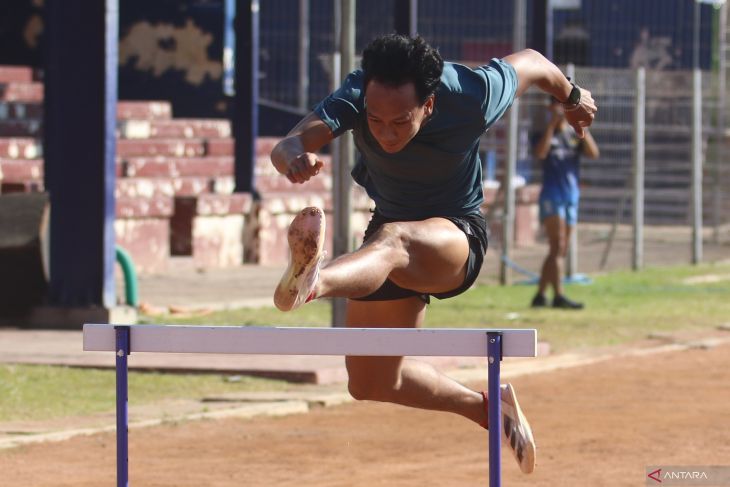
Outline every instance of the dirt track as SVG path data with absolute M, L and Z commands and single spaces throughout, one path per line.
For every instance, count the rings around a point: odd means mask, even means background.
M 318 410 L 306 415 L 250 420 L 200 421 L 131 431 L 131 486 L 465 486 L 488 485 L 486 433 L 459 417 L 371 403 L 360 403 Z M 623 360 L 521 378 L 513 381 L 538 440 L 538 466 L 534 475 L 522 476 L 510 456 L 504 456 L 505 486 L 644 486 L 646 465 L 730 465 L 730 345 L 707 350 L 698 349 Z M 0 452 L 0 484 L 4 487 L 114 486 L 114 435 L 103 434 L 52 444 L 42 444 Z

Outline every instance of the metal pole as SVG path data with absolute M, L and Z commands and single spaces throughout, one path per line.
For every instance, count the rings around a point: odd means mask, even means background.
M 307 110 L 308 106 L 309 78 L 310 30 L 309 22 L 310 4 L 310 0 L 299 0 L 299 40 L 298 44 L 299 48 L 298 79 L 298 105 L 300 109 Z
M 236 11 L 236 0 L 225 0 L 224 5 L 224 37 L 223 60 L 223 91 L 225 95 L 231 97 L 235 96 L 235 88 L 234 84 L 235 80 L 235 55 L 236 29 L 235 25 Z
M 47 0 L 45 4 L 45 48 L 44 118 L 45 136 L 43 142 L 45 188 L 50 193 L 50 279 L 46 303 L 55 307 L 88 309 L 97 307 L 108 310 L 116 306 L 115 277 L 115 231 L 116 131 L 119 1 L 113 0 L 92 2 L 61 0 Z
M 130 330 L 129 326 L 115 326 L 116 354 L 116 429 L 117 451 L 117 487 L 128 487 L 129 482 L 128 479 L 128 368 L 127 357 L 130 353 Z
M 350 223 L 351 207 L 351 187 L 350 170 L 352 166 L 354 144 L 352 136 L 349 132 L 339 136 L 339 149 L 336 160 L 333 165 L 333 205 L 334 227 L 333 258 L 351 252 L 351 227 Z M 340 80 L 344 79 L 354 68 L 355 52 L 355 21 L 356 5 L 355 0 L 342 0 L 341 5 L 340 53 L 341 51 Z M 332 320 L 332 326 L 344 326 L 346 310 L 346 298 L 337 298 L 332 300 L 333 305 Z
M 713 240 L 716 244 L 720 242 L 720 226 L 722 222 L 721 164 L 723 163 L 724 157 L 725 114 L 726 94 L 726 58 L 727 12 L 728 8 L 726 3 L 723 3 L 719 12 L 718 39 L 717 43 L 718 49 L 718 101 L 717 105 L 718 109 L 717 126 L 715 141 L 715 157 L 713 167 L 712 196 L 713 232 Z
M 515 210 L 515 195 L 514 180 L 516 172 L 517 147 L 519 115 L 519 100 L 515 99 L 508 116 L 507 156 L 505 173 L 502 183 L 504 198 L 502 249 L 502 257 L 500 261 L 500 283 L 503 285 L 510 285 L 512 280 L 511 277 L 511 271 L 507 263 L 511 261 L 511 255 L 514 238 Z
M 692 128 L 692 165 L 691 198 L 692 246 L 692 264 L 699 264 L 702 260 L 702 229 L 703 225 L 702 218 L 702 110 L 701 71 L 695 67 L 693 74 Z
M 396 0 L 394 4 L 394 29 L 399 34 L 411 36 L 415 36 L 417 33 L 417 16 L 418 0 Z
M 509 112 L 508 120 L 507 156 L 505 175 L 502 185 L 504 189 L 504 201 L 502 247 L 502 257 L 500 261 L 500 284 L 505 285 L 511 284 L 511 271 L 507 263 L 511 261 L 511 251 L 514 239 L 515 200 L 514 179 L 516 173 L 517 157 L 517 147 L 519 136 L 519 100 L 515 99 Z M 525 0 L 515 0 L 514 5 L 513 32 L 513 52 L 524 49 L 525 43 L 526 17 L 526 9 Z
M 255 192 L 255 174 L 254 169 L 256 158 L 256 141 L 258 134 L 259 65 L 259 13 L 260 7 L 259 0 L 236 0 L 236 10 L 235 27 L 236 33 L 234 79 L 235 94 L 232 130 L 235 143 L 234 155 L 235 161 L 235 192 Z
M 554 30 L 553 17 L 554 9 L 552 0 L 544 0 L 547 2 L 546 13 L 546 44 L 545 57 L 552 61 L 554 54 Z
M 502 358 L 502 335 L 498 332 L 491 332 L 486 334 L 488 335 L 488 410 L 489 474 L 489 483 L 490 487 L 497 487 L 501 486 L 501 444 L 502 422 L 501 403 L 500 380 L 500 365 Z
M 644 223 L 644 185 L 645 161 L 645 67 L 640 67 L 636 70 L 635 81 L 634 125 L 632 150 L 633 168 L 633 237 L 632 270 L 638 270 L 643 267 Z
M 566 266 L 566 274 L 569 279 L 577 273 L 578 267 L 578 227 L 576 223 L 572 229 L 568 243 Z M 566 75 L 572 79 L 575 79 L 575 64 L 569 63 L 566 67 Z
M 700 49 L 700 17 L 701 13 L 699 1 L 695 0 L 693 2 L 694 6 L 693 15 L 693 47 L 693 68 L 698 69 L 700 68 L 700 61 L 699 57 Z

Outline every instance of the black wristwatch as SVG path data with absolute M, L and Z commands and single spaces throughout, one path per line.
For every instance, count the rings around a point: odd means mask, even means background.
M 579 87 L 568 78 L 567 78 L 570 83 L 572 87 L 569 95 L 567 99 L 563 104 L 564 108 L 567 110 L 571 110 L 576 108 L 579 106 L 581 99 L 581 92 Z

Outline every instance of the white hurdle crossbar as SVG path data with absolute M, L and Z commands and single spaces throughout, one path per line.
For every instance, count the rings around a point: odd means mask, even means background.
M 127 356 L 132 352 L 303 355 L 397 356 L 488 356 L 488 397 L 500 397 L 500 363 L 503 357 L 535 357 L 537 332 L 533 329 L 472 329 L 348 328 L 261 327 L 85 324 L 83 330 L 84 351 L 112 351 L 116 353 L 117 402 L 117 487 L 128 487 L 128 375 Z M 501 487 L 501 401 L 489 401 L 489 478 L 491 487 Z

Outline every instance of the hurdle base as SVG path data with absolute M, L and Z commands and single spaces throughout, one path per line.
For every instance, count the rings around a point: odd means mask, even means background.
M 137 309 L 127 306 L 119 306 L 108 308 L 98 306 L 90 307 L 67 307 L 42 306 L 34 308 L 24 319 L 17 320 L 14 326 L 23 328 L 40 329 L 82 329 L 84 323 L 93 322 L 123 324 L 136 324 L 138 320 Z

